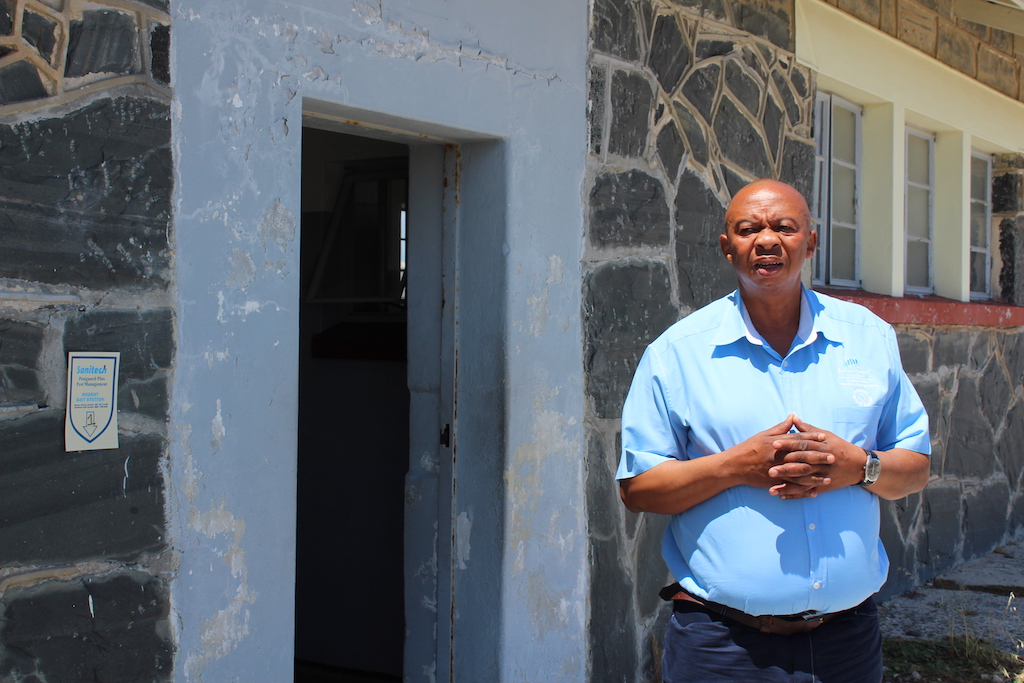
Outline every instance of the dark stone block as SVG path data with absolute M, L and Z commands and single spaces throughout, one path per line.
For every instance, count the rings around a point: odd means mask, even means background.
M 641 50 L 640 33 L 635 9 L 633 3 L 623 0 L 595 0 L 592 16 L 591 37 L 595 51 L 622 58 L 627 61 L 637 61 L 641 59 Z
M 648 36 L 652 27 L 656 13 L 651 0 L 639 0 L 638 5 L 641 18 L 641 36 Z
M 985 478 L 996 471 L 996 464 L 993 455 L 994 447 L 993 430 L 980 411 L 981 398 L 977 378 L 960 376 L 959 388 L 952 407 L 950 432 L 944 474 L 948 476 Z
M 670 121 L 662 129 L 657 138 L 657 152 L 667 176 L 671 179 L 675 178 L 679 170 L 679 166 L 685 153 L 685 146 L 674 122 Z
M 11 8 L 10 0 L 0 0 L 0 35 L 11 35 L 14 23 Z
M 32 100 L 47 97 L 49 94 L 40 77 L 38 70 L 29 62 L 21 59 L 0 69 L 0 105 Z
M 6 610 L 0 623 L 0 677 L 9 681 L 170 681 L 173 663 L 168 590 L 158 579 L 140 572 L 120 572 L 115 575 L 46 583 L 11 589 L 5 593 Z
M 713 57 L 726 55 L 732 52 L 735 48 L 735 42 L 726 40 L 699 40 L 696 47 L 695 54 L 697 62 Z
M 0 403 L 42 403 L 45 399 L 45 391 L 40 380 L 38 369 L 38 361 L 43 345 L 43 327 L 37 324 L 0 319 Z
M 967 364 L 969 357 L 972 338 L 971 333 L 953 330 L 939 330 L 935 332 L 933 344 L 933 361 L 932 368 L 937 370 L 941 366 L 952 368 Z
M 937 575 L 955 564 L 958 559 L 957 548 L 960 542 L 962 533 L 961 521 L 962 505 L 959 486 L 930 486 L 923 491 L 926 512 L 925 527 L 927 531 L 928 555 L 933 575 Z
M 37 120 L 14 125 L 0 125 L 0 230 L 4 235 L 4 249 L 0 251 L 0 276 L 101 289 L 116 287 L 139 290 L 166 288 L 170 261 L 168 245 L 171 186 L 170 118 L 168 104 L 138 97 L 99 100 L 59 119 Z
M 721 65 L 713 62 L 702 67 L 695 69 L 690 75 L 682 87 L 681 93 L 683 98 L 698 111 L 705 121 L 710 122 L 713 117 L 715 100 L 719 89 L 721 70 Z
M 783 119 L 783 114 L 781 109 L 776 103 L 774 98 L 770 94 L 765 101 L 764 113 L 762 117 L 762 122 L 765 133 L 765 138 L 769 146 L 771 154 L 773 159 L 778 159 L 781 139 L 785 129 Z
M 999 276 L 1000 292 L 1001 299 L 1006 302 L 1018 305 L 1024 305 L 1024 221 L 1019 217 L 1015 220 L 1005 219 L 1000 223 L 999 238 L 999 248 L 1003 266 Z
M 927 339 L 923 339 L 912 334 L 897 332 L 897 339 L 902 365 L 907 375 L 921 374 L 929 372 L 930 343 Z
M 768 8 L 755 7 L 741 2 L 732 2 L 733 12 L 736 28 L 766 39 L 775 45 L 786 50 L 792 50 L 790 19 L 785 13 Z
M 590 194 L 590 217 L 591 237 L 594 243 L 602 247 L 625 246 L 654 246 L 668 244 L 670 213 L 663 187 L 658 180 L 640 171 L 632 170 L 624 173 L 604 173 L 597 178 Z
M 138 57 L 138 27 L 134 16 L 125 13 L 109 10 L 83 11 L 82 20 L 70 22 L 67 60 L 65 67 L 65 77 L 76 77 L 94 73 L 107 73 L 126 75 L 134 73 Z
M 751 181 L 737 173 L 727 166 L 721 165 L 721 169 L 725 184 L 729 192 L 730 196 L 734 196 Z
M 4 57 L 15 52 L 15 49 L 8 46 L 4 46 L 0 45 L 0 58 Z
M 606 96 L 606 68 L 602 65 L 591 65 L 588 86 L 588 118 L 590 149 L 590 153 L 596 156 L 601 156 L 603 149 L 604 127 L 606 116 L 605 100 Z
M 610 540 L 615 538 L 622 526 L 622 513 L 625 509 L 621 502 L 618 483 L 614 478 L 619 454 L 602 439 L 600 433 L 592 429 L 587 436 L 588 449 L 586 475 L 587 479 L 586 488 L 588 519 L 588 532 L 590 537 Z
M 165 442 L 161 436 L 120 434 L 120 449 L 64 453 L 63 410 L 43 410 L 19 418 L 0 421 L 0 443 L 5 444 L 0 460 L 0 548 L 4 548 L 4 564 L 61 564 L 88 560 L 137 559 L 143 554 L 165 548 L 163 480 L 160 465 Z
M 644 513 L 637 536 L 635 557 L 637 582 L 637 607 L 641 621 L 645 621 L 656 614 L 663 604 L 658 594 L 661 588 L 670 583 L 668 569 L 661 555 L 661 541 L 670 519 L 670 516 L 649 514 Z
M 25 9 L 23 16 L 22 37 L 29 44 L 36 48 L 37 52 L 50 64 L 54 65 L 54 50 L 57 40 L 56 30 L 58 26 L 57 22 L 41 14 Z
M 155 80 L 166 85 L 170 85 L 170 25 L 155 25 L 152 30 L 150 36 L 151 75 Z
M 974 336 L 968 360 L 968 367 L 972 370 L 980 370 L 986 367 L 995 354 L 995 344 L 989 333 L 982 332 Z
M 1000 344 L 1010 380 L 1013 385 L 1020 385 L 1024 380 L 1024 334 L 1017 332 L 1008 332 L 1001 335 Z
M 932 437 L 936 437 L 941 413 L 940 409 L 941 395 L 939 383 L 930 378 L 928 379 L 918 379 L 912 382 L 925 408 L 928 415 L 930 432 Z M 941 465 L 941 454 L 932 454 L 933 465 L 937 464 Z M 939 474 L 938 470 L 934 473 Z
M 995 453 L 1010 481 L 1014 481 L 1024 473 L 1024 404 L 1017 402 L 1008 412 L 1006 416 L 1006 424 L 995 445 Z
M 779 179 L 791 185 L 803 195 L 809 206 L 813 205 L 815 148 L 813 140 L 786 135 L 784 139 L 784 146 L 781 156 Z
M 681 178 L 675 204 L 678 229 L 676 236 L 676 258 L 679 277 L 679 295 L 681 303 L 696 309 L 732 291 L 736 287 L 735 273 L 720 251 L 719 238 L 723 230 L 725 209 L 712 191 L 704 185 L 703 180 L 687 169 Z
M 773 167 L 764 141 L 759 130 L 728 97 L 723 97 L 714 120 L 714 132 L 723 156 L 747 171 L 757 178 L 774 177 Z
M 763 82 L 767 82 L 767 70 L 765 65 L 759 56 L 757 51 L 748 46 L 744 46 L 742 52 L 742 58 L 744 63 L 756 73 Z
M 800 123 L 801 117 L 800 105 L 797 101 L 793 92 L 785 78 L 784 78 L 777 69 L 772 72 L 772 79 L 781 97 L 783 105 L 787 113 L 791 125 L 796 125 Z
M 986 368 L 981 379 L 980 411 L 994 430 L 998 429 L 1003 419 L 1010 401 L 1013 388 L 1008 381 L 1002 366 L 994 357 Z
M 703 127 L 694 114 L 682 104 L 677 102 L 674 108 L 682 129 L 683 135 L 688 143 L 692 158 L 701 165 L 706 165 L 708 161 L 708 149 Z
M 799 98 L 807 98 L 810 94 L 808 78 L 804 71 L 801 67 L 794 66 L 790 73 L 790 81 Z
M 752 113 L 756 116 L 760 110 L 761 86 L 754 78 L 747 74 L 737 60 L 730 60 L 726 62 L 725 77 L 725 84 L 741 103 Z
M 169 11 L 170 0 L 139 0 L 144 4 L 148 5 L 154 8 L 165 12 Z
M 1005 173 L 994 176 L 992 183 L 992 212 L 998 214 L 1007 213 L 1017 213 L 1024 209 L 1024 202 L 1022 202 L 1022 176 L 1016 173 Z
M 105 311 L 88 313 L 68 321 L 65 331 L 64 344 L 66 351 L 121 351 L 120 381 L 118 390 L 119 410 L 133 412 L 158 419 L 166 419 L 168 408 L 167 374 L 174 351 L 172 313 L 166 309 L 142 312 Z
M 596 683 L 618 683 L 635 680 L 638 659 L 636 648 L 636 620 L 632 585 L 621 560 L 626 554 L 620 542 L 613 540 L 607 541 L 591 538 L 590 545 L 591 570 L 589 631 L 592 661 L 590 680 Z
M 907 547 L 899 530 L 892 509 L 893 502 L 888 501 L 881 501 L 880 530 L 880 537 L 890 562 L 888 576 L 882 591 L 881 598 L 899 594 L 913 587 L 913 579 L 915 564 L 913 547 Z
M 689 65 L 691 53 L 674 15 L 660 15 L 656 21 L 648 61 L 663 89 L 668 93 L 672 93 L 678 85 L 683 74 Z
M 1006 481 L 997 481 L 977 489 L 965 497 L 964 506 L 965 516 L 964 559 L 971 559 L 990 552 L 995 546 L 1001 542 L 1007 529 L 1007 512 L 1010 494 Z
M 671 285 L 667 267 L 660 261 L 645 262 L 605 262 L 586 278 L 585 287 L 586 294 L 587 338 L 592 341 L 632 344 L 646 344 L 678 320 L 678 313 L 671 301 Z
M 654 98 L 654 94 L 651 85 L 642 74 L 617 71 L 612 75 L 611 108 L 612 123 L 609 138 L 609 152 L 627 157 L 641 157 L 646 147 Z
M 601 418 L 617 419 L 621 417 L 622 408 L 632 380 L 633 374 L 646 347 L 646 343 L 609 342 L 593 341 L 588 344 L 585 369 L 586 373 L 586 391 L 593 403 L 594 414 Z

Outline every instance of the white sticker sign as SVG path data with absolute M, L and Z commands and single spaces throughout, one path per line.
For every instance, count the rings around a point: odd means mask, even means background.
M 120 352 L 71 352 L 68 361 L 68 387 L 65 426 L 65 448 L 67 452 L 118 448 L 117 407 L 117 393 Z

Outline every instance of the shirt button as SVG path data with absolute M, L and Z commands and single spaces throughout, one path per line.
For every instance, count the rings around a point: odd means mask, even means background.
M 811 523 L 808 528 L 813 531 L 816 527 L 817 526 L 813 523 Z
M 784 367 L 788 367 L 788 361 L 783 361 L 782 366 Z
M 816 581 L 815 583 L 814 581 L 813 588 L 815 589 L 819 589 L 821 584 L 819 584 L 821 583 Z

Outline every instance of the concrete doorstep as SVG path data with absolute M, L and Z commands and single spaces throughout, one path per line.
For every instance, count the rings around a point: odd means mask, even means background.
M 1005 546 L 996 548 L 991 554 L 942 575 L 929 584 L 889 600 L 879 607 L 880 625 L 883 637 L 932 640 L 967 635 L 988 641 L 1006 653 L 1024 656 L 1024 544 L 1009 543 Z

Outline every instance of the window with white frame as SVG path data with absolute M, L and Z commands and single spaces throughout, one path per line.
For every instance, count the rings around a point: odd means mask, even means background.
M 992 261 L 991 238 L 992 206 L 991 196 L 992 178 L 992 157 L 975 151 L 971 158 L 970 191 L 970 293 L 972 298 L 979 299 L 991 298 L 992 289 L 991 284 Z
M 812 210 L 814 227 L 819 235 L 818 249 L 812 263 L 813 280 L 815 284 L 852 287 L 860 287 L 859 262 L 861 139 L 861 108 L 832 94 L 818 93 L 816 100 L 814 136 L 816 147 L 814 206 Z
M 934 293 L 933 260 L 934 186 L 934 153 L 935 135 L 912 128 L 906 128 L 905 174 L 905 291 L 912 293 Z

